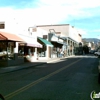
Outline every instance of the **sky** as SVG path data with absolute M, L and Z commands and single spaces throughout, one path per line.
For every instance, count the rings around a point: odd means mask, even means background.
M 21 25 L 27 25 L 32 26 L 39 25 L 64 24 L 70 24 L 70 25 L 75 27 L 82 35 L 82 38 L 99 38 L 100 40 L 100 24 L 99 26 L 100 20 L 100 0 L 0 0 L 0 17 L 1 21 L 2 19 L 6 20 L 5 19 L 9 21 L 13 20 L 16 22 L 21 23 Z

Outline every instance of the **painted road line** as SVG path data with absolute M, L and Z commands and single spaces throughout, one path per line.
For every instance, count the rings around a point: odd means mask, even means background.
M 80 61 L 81 60 L 83 59 L 80 59 L 76 61 L 71 63 L 71 64 L 68 65 L 57 70 L 39 79 L 21 88 L 5 96 L 4 96 L 6 100 L 8 100 L 18 94 L 24 91 L 37 84 L 41 82 L 46 79 L 47 79 L 56 74 L 60 72 L 74 64 Z

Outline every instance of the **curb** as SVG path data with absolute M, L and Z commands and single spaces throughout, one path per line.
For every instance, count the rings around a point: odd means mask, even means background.
M 60 61 L 62 59 L 57 58 L 59 59 L 52 60 L 47 62 L 47 63 L 51 63 L 56 61 Z
M 7 70 L 3 72 L 0 72 L 0 74 L 8 73 L 20 70 L 27 69 L 29 68 L 38 66 L 48 64 L 46 63 L 39 63 L 41 64 L 32 65 L 28 66 L 15 69 L 9 71 L 9 69 L 7 72 Z
M 20 70 L 27 69 L 29 68 L 38 66 L 43 65 L 57 61 L 59 61 L 63 59 L 66 59 L 67 57 L 63 58 L 60 58 L 53 60 L 45 62 L 42 62 L 35 65 L 32 65 L 21 67 L 9 70 L 5 70 L 1 72 L 0 73 L 1 74 L 8 73 Z M 20 64 L 19 66 L 21 66 Z

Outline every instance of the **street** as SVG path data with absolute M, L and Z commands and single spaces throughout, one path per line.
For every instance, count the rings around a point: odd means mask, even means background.
M 100 91 L 100 85 L 98 82 L 98 58 L 97 58 L 94 56 L 78 56 L 80 57 L 75 57 L 67 58 L 63 59 L 58 62 L 49 63 L 41 66 L 32 67 L 27 69 L 20 70 L 8 73 L 2 74 L 0 74 L 0 92 L 5 98 L 5 100 L 91 100 L 90 95 L 92 91 L 96 91 L 98 94 Z

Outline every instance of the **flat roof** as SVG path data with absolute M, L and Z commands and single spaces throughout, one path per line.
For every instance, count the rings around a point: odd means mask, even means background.
M 52 24 L 50 25 L 36 25 L 36 27 L 43 27 L 54 26 L 67 26 L 71 24 Z

